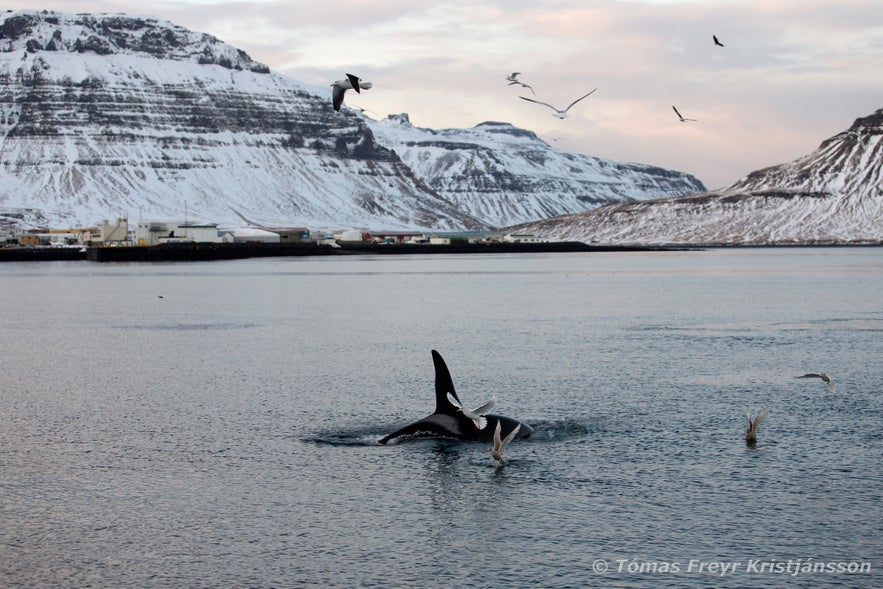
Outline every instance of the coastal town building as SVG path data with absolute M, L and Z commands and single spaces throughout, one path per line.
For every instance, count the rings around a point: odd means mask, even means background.
M 181 223 L 167 221 L 143 221 L 138 224 L 135 233 L 134 245 L 151 246 L 166 243 L 197 242 L 219 243 L 221 241 L 218 232 L 218 224 L 203 224 Z
M 220 231 L 220 240 L 224 243 L 280 243 L 281 239 L 279 234 L 271 231 L 250 227 L 246 227 Z

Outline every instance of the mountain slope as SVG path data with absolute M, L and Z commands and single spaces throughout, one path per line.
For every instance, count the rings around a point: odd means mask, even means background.
M 0 25 L 0 208 L 12 217 L 24 216 L 55 225 L 92 223 L 108 216 L 136 214 L 150 218 L 184 218 L 185 211 L 210 221 L 238 220 L 233 211 L 260 220 L 279 220 L 311 226 L 372 224 L 387 227 L 483 228 L 487 225 L 461 212 L 418 181 L 392 151 L 378 145 L 362 118 L 352 113 L 335 113 L 319 90 L 274 74 L 242 53 L 210 36 L 194 33 L 160 20 L 112 15 L 73 15 L 26 11 L 4 16 Z
M 69 226 L 92 224 L 109 217 L 168 218 L 237 223 L 242 216 L 260 223 L 386 229 L 479 229 L 584 210 L 612 201 L 701 191 L 703 185 L 688 175 L 635 164 L 620 164 L 554 150 L 531 133 L 502 123 L 486 123 L 470 130 L 434 131 L 410 127 L 405 114 L 385 122 L 371 121 L 350 109 L 331 110 L 329 89 L 306 85 L 278 74 L 216 38 L 152 18 L 109 14 L 71 14 L 26 10 L 0 15 L 0 224 Z
M 792 162 L 754 172 L 725 189 L 691 196 L 612 205 L 582 214 L 564 216 L 519 226 L 514 229 L 538 234 L 552 240 L 574 240 L 603 243 L 688 244 L 754 244 L 883 243 L 883 113 L 882 108 L 871 115 L 857 119 L 849 129 L 821 143 L 817 150 Z
M 517 128 L 507 123 L 485 122 L 471 129 L 452 129 L 436 130 L 414 127 L 405 115 L 393 115 L 369 125 L 381 143 L 393 149 L 424 183 L 459 207 L 495 226 L 501 226 L 563 214 L 581 212 L 609 203 L 700 192 L 705 189 L 701 182 L 690 175 L 641 164 L 616 162 L 558 150 L 543 142 L 532 132 Z

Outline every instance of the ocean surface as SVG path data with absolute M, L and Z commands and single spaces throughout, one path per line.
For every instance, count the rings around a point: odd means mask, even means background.
M 0 265 L 0 323 L 3 339 L 0 403 L 0 587 L 220 587 L 882 587 L 883 579 L 883 248 L 769 248 L 671 252 L 286 258 L 194 263 L 8 263 Z M 381 446 L 376 440 L 434 409 L 432 348 L 444 356 L 463 404 L 474 407 L 495 396 L 497 413 L 525 420 L 537 430 L 533 437 L 509 445 L 506 465 L 498 469 L 485 443 L 420 438 Z M 743 442 L 748 413 L 770 410 L 753 449 Z M 826 372 L 835 381 L 833 392 L 820 379 L 795 379 L 807 372 Z

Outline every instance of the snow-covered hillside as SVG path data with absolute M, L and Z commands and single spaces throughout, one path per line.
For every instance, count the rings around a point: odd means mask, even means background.
M 883 243 L 883 112 L 882 108 L 869 116 L 857 119 L 850 128 L 825 141 L 812 153 L 789 163 L 753 172 L 726 189 L 690 196 L 611 205 L 585 213 L 558 217 L 516 227 L 517 231 L 532 232 L 551 240 L 572 240 L 610 244 L 754 244 Z
M 239 50 L 203 33 L 196 33 L 155 18 L 108 14 L 71 14 L 28 10 L 0 14 L 0 222 L 55 226 L 84 225 L 119 216 L 151 219 L 172 218 L 234 223 L 244 217 L 263 223 L 332 227 L 363 227 L 381 229 L 474 229 L 588 209 L 613 200 L 695 192 L 702 185 L 688 175 L 636 165 L 605 162 L 552 149 L 530 133 L 504 124 L 485 124 L 473 129 L 439 131 L 431 148 L 433 130 L 406 129 L 406 116 L 395 123 L 371 121 L 352 109 L 331 110 L 329 88 L 311 86 L 274 73 Z
M 389 227 L 482 228 L 485 224 L 464 214 L 418 182 L 393 152 L 378 145 L 362 118 L 350 112 L 336 114 L 319 90 L 271 72 L 242 53 L 209 36 L 190 32 L 160 20 L 112 15 L 77 15 L 25 11 L 5 15 L 0 22 L 0 128 L 0 211 L 14 221 L 18 218 L 57 226 L 90 224 L 114 216 L 181 219 L 188 210 L 191 219 L 238 222 L 238 214 L 261 221 L 279 221 L 312 227 L 362 225 Z
M 547 144 L 530 131 L 517 128 L 508 123 L 486 122 L 469 129 L 452 129 L 436 130 L 414 127 L 404 113 L 369 124 L 379 142 L 395 151 L 421 181 L 462 209 L 494 226 L 501 226 L 563 214 L 580 212 L 610 203 L 701 192 L 705 189 L 700 181 L 689 175 L 646 165 L 616 162 L 562 151 Z

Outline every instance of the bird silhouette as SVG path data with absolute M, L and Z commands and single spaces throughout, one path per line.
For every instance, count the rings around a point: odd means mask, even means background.
M 577 103 L 595 92 L 597 88 L 573 101 L 564 109 L 560 109 L 550 104 L 522 96 L 519 96 L 521 99 L 548 107 L 555 111 L 552 115 L 562 119 L 567 118 L 569 109 Z
M 695 119 L 687 118 L 683 117 L 676 107 L 672 105 L 672 107 L 674 111 L 677 115 L 681 123 L 682 122 L 697 122 L 697 120 Z
M 716 35 L 713 35 L 713 41 L 714 45 L 721 47 L 725 47 L 725 45 L 720 42 Z

